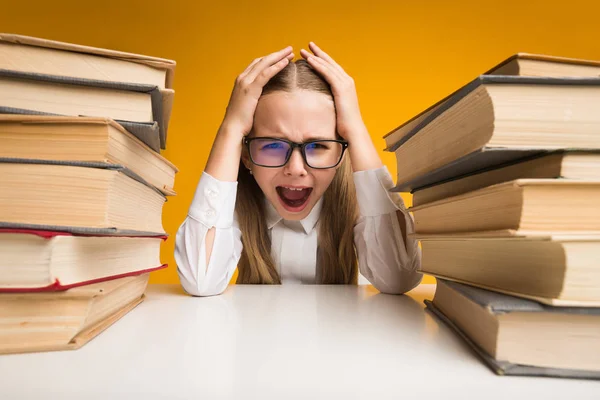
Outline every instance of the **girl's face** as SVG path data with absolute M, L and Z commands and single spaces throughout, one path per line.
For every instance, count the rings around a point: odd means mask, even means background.
M 312 91 L 297 90 L 292 93 L 279 91 L 263 96 L 259 99 L 255 113 L 252 137 L 269 137 L 285 139 L 299 143 L 314 139 L 336 139 L 336 116 L 332 99 L 326 95 Z M 289 220 L 300 220 L 306 217 L 329 186 L 339 166 L 327 169 L 314 169 L 306 165 L 299 148 L 295 148 L 287 164 L 281 167 L 270 168 L 254 165 L 248 158 L 248 153 L 244 152 L 244 164 L 251 169 L 255 179 L 267 198 L 282 218 Z

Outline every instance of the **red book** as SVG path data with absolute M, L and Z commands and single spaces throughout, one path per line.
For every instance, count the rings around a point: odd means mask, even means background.
M 74 287 L 130 276 L 138 275 L 168 267 L 160 262 L 160 245 L 168 236 L 130 235 L 126 236 L 78 233 L 64 231 L 11 228 L 0 228 L 0 292 L 31 292 L 64 290 Z

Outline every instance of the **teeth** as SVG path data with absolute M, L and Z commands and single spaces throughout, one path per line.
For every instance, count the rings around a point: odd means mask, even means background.
M 296 188 L 286 187 L 287 190 L 298 191 L 304 190 L 301 188 Z

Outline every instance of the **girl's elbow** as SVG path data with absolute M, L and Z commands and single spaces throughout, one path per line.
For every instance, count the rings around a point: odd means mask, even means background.
M 414 271 L 407 271 L 398 275 L 395 279 L 383 280 L 377 280 L 372 283 L 374 287 L 382 293 L 389 294 L 400 295 L 408 292 L 420 284 L 423 276 L 421 273 Z
M 223 293 L 228 285 L 218 285 L 214 286 L 200 285 L 182 279 L 181 282 L 182 286 L 186 292 L 190 295 L 194 297 L 206 297 L 219 295 Z
M 177 273 L 178 272 L 180 282 L 185 292 L 192 296 L 199 297 L 215 296 L 223 293 L 227 286 L 227 282 L 223 283 L 221 280 L 215 284 L 210 277 L 206 276 L 197 277 L 190 268 L 181 268 L 178 263 Z
M 409 289 L 407 290 L 404 285 L 396 283 L 380 282 L 374 282 L 373 285 L 380 293 L 388 294 L 399 295 L 406 293 Z
M 193 291 L 191 292 L 187 290 L 185 291 L 189 294 L 194 297 L 205 297 L 216 296 L 220 295 L 224 292 L 225 288 L 219 289 L 209 288 L 211 289 L 206 289 Z

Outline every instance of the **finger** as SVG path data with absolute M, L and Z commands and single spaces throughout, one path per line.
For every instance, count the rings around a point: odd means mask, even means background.
M 323 75 L 324 78 L 332 85 L 336 84 L 340 82 L 342 78 L 340 76 L 338 71 L 335 71 L 333 67 L 320 58 L 313 55 L 311 55 L 306 58 L 310 65 Z
M 289 57 L 290 53 L 293 57 L 293 49 L 290 45 L 288 47 L 264 57 L 257 63 L 253 67 L 247 74 L 248 79 L 252 81 L 266 68 L 271 66 L 285 58 Z
M 328 66 L 331 71 L 332 69 L 332 71 L 338 79 L 343 79 L 348 75 L 344 73 L 345 72 L 339 70 L 332 65 L 321 58 L 303 49 L 302 48 L 300 52 L 302 56 L 308 60 L 309 57 L 315 59 L 314 62 L 319 62 L 324 64 Z
M 264 87 L 269 80 L 289 64 L 290 60 L 289 57 L 286 57 L 269 67 L 265 69 L 254 79 L 254 83 L 260 86 L 260 87 Z
M 309 47 L 311 51 L 313 51 L 314 54 L 330 63 L 331 64 L 339 71 L 343 74 L 347 74 L 344 70 L 334 59 L 321 49 L 313 42 L 309 42 Z
M 245 76 L 252 68 L 253 67 L 261 60 L 262 60 L 262 57 L 260 57 L 255 59 L 254 59 L 251 64 L 249 64 L 246 68 L 240 75 L 241 76 Z
M 247 75 L 247 74 L 258 62 L 262 60 L 263 57 L 259 57 L 252 61 L 252 63 L 240 74 L 240 78 L 242 78 Z M 290 53 L 287 57 L 290 61 L 294 58 L 294 53 Z
M 315 56 L 315 55 L 311 53 L 304 49 L 301 49 L 300 51 L 300 55 L 304 58 L 306 59 L 307 58 L 310 56 Z
M 317 64 L 321 65 L 332 73 L 336 78 L 340 79 L 344 79 L 344 74 L 337 69 L 332 65 L 318 56 L 314 55 L 303 49 L 301 49 L 301 55 L 313 66 Z

